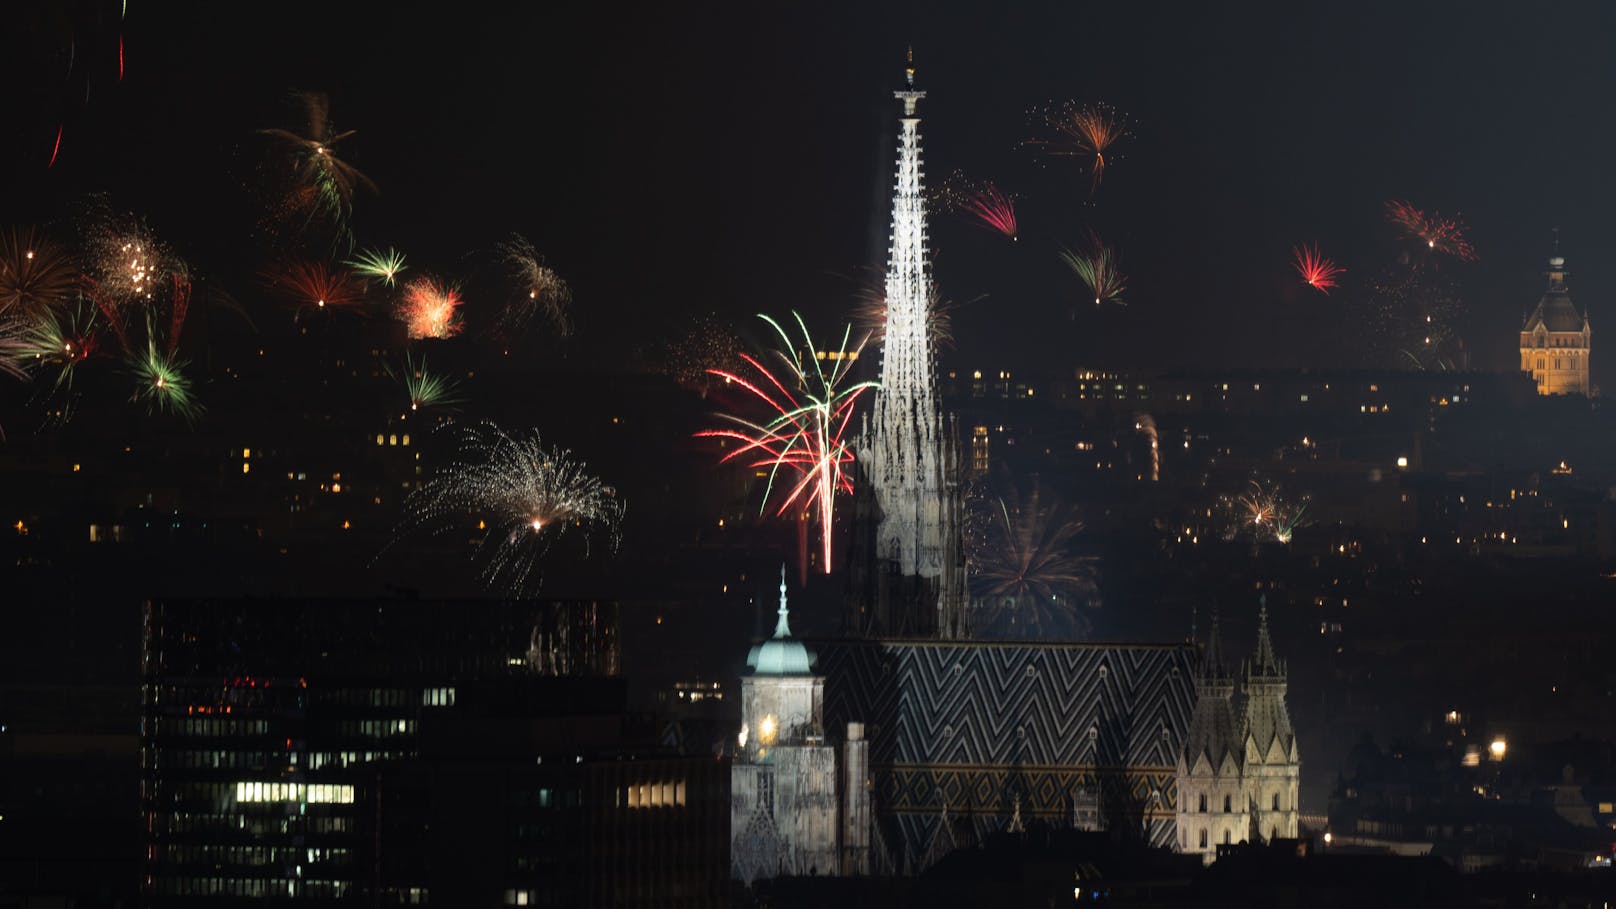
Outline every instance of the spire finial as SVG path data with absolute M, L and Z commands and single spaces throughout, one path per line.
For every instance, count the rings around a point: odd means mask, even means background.
M 1552 228 L 1553 238 L 1553 255 L 1558 257 L 1560 253 L 1560 228 L 1557 226 Z
M 775 638 L 790 638 L 790 631 L 788 623 L 788 609 L 786 575 L 786 566 L 782 562 L 779 601 L 777 625 L 774 634 Z
M 1202 677 L 1210 680 L 1224 678 L 1224 667 L 1222 662 L 1219 608 L 1215 604 L 1212 609 L 1211 622 L 1211 631 L 1206 650 L 1203 655 Z
M 1257 649 L 1252 660 L 1252 670 L 1254 674 L 1264 676 L 1282 675 L 1284 670 L 1275 657 L 1271 640 L 1265 594 L 1260 599 L 1259 622 Z
M 907 49 L 906 54 L 906 81 L 908 86 L 913 87 L 915 79 L 915 70 L 913 62 L 913 48 L 911 44 Z

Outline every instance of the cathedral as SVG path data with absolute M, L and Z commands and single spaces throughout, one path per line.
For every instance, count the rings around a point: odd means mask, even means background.
M 1274 656 L 1265 604 L 1260 613 L 1256 652 L 1243 665 L 1239 681 L 1240 703 L 1235 703 L 1236 683 L 1224 663 L 1216 618 L 1197 676 L 1195 709 L 1176 761 L 1176 844 L 1181 853 L 1201 855 L 1210 863 L 1219 845 L 1297 837 L 1299 832 L 1299 753 L 1285 700 L 1287 685 L 1285 664 Z
M 805 642 L 791 636 L 783 573 L 775 634 L 750 650 L 741 680 L 742 721 L 731 752 L 731 875 L 744 883 L 782 876 L 919 875 L 952 851 L 1033 826 L 1102 832 L 1163 848 L 1210 855 L 1217 844 L 1297 835 L 1298 764 L 1295 738 L 1285 704 L 1286 668 L 1274 656 L 1264 612 L 1255 653 L 1242 670 L 1238 707 L 1214 637 L 1204 657 L 1189 643 L 970 642 L 963 533 L 962 468 L 957 428 L 939 405 L 931 324 L 933 291 L 926 228 L 915 80 L 912 58 L 896 98 L 902 106 L 889 255 L 881 385 L 856 444 L 858 468 L 845 640 Z
M 1531 374 L 1540 395 L 1594 395 L 1590 377 L 1590 352 L 1591 330 L 1586 310 L 1579 314 L 1569 295 L 1566 280 L 1569 274 L 1563 257 L 1556 255 L 1550 258 L 1547 272 L 1548 286 L 1543 296 L 1525 320 L 1520 333 L 1521 370 Z

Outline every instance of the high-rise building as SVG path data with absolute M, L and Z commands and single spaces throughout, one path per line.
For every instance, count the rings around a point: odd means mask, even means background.
M 143 899 L 152 906 L 214 906 L 263 902 L 465 906 L 713 905 L 727 898 L 728 773 L 712 756 L 684 757 L 658 748 L 654 721 L 629 712 L 617 662 L 617 608 L 610 603 L 372 600 L 200 600 L 153 602 L 146 607 L 142 660 L 142 802 L 145 817 Z
M 903 105 L 885 291 L 885 317 L 879 392 L 857 445 L 862 481 L 853 556 L 850 628 L 860 634 L 961 638 L 967 633 L 960 446 L 955 421 L 944 416 L 938 402 L 932 333 L 936 316 L 928 244 L 917 104 L 926 94 L 917 90 L 911 53 L 903 88 L 894 94 Z
M 1556 255 L 1549 259 L 1547 272 L 1548 286 L 1543 296 L 1524 321 L 1520 334 L 1521 371 L 1531 373 L 1540 395 L 1577 395 L 1592 396 L 1593 390 L 1590 379 L 1591 327 L 1586 311 L 1579 313 L 1570 298 L 1566 280 L 1569 275 L 1564 257 Z
M 1299 753 L 1286 702 L 1287 680 L 1285 664 L 1274 656 L 1265 604 L 1260 610 L 1257 646 L 1241 671 L 1239 705 L 1234 704 L 1235 684 L 1224 666 L 1216 620 L 1197 681 L 1197 703 L 1177 764 L 1177 844 L 1181 853 L 1200 854 L 1209 862 L 1220 845 L 1296 837 L 1299 832 Z

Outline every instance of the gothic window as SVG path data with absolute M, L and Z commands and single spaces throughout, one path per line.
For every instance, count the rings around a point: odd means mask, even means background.
M 1538 357 L 1536 363 L 1536 368 L 1540 370 L 1544 369 L 1546 361 L 1544 357 Z
M 1231 844 L 1231 835 L 1229 831 L 1225 830 L 1222 837 L 1222 842 L 1225 844 Z
M 1208 845 L 1208 832 L 1204 829 L 1199 832 L 1199 847 L 1204 850 Z
M 1272 795 L 1272 808 L 1275 812 L 1281 810 L 1280 805 L 1280 796 L 1277 792 Z
M 1231 813 L 1231 795 L 1225 794 L 1223 801 L 1223 813 Z
M 1205 793 L 1201 793 L 1199 796 L 1199 813 L 1207 813 L 1207 797 Z
M 757 802 L 760 810 L 769 815 L 773 816 L 773 773 L 765 771 L 758 774 L 757 781 Z

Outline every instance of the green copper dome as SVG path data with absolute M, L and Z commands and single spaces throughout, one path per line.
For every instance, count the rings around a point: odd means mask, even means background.
M 773 637 L 754 646 L 750 650 L 746 662 L 753 675 L 772 676 L 811 675 L 815 656 L 804 644 L 790 637 L 784 565 L 782 567 L 777 625 Z

